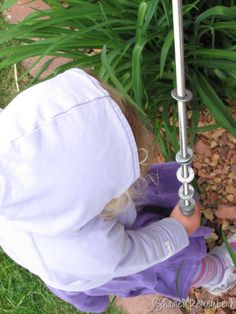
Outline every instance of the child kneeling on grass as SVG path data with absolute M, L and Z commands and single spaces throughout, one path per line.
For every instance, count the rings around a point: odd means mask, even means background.
M 137 117 L 116 96 L 112 96 L 96 79 L 80 69 L 74 68 L 30 88 L 19 94 L 0 114 L 0 179 L 1 183 L 0 210 L 0 245 L 9 257 L 42 279 L 49 289 L 60 298 L 73 305 L 81 311 L 96 313 L 104 311 L 109 303 L 109 294 L 125 297 L 156 293 L 175 300 L 186 299 L 190 288 L 203 286 L 215 295 L 225 292 L 236 283 L 233 264 L 224 246 L 214 248 L 212 252 L 206 253 L 205 237 L 209 236 L 211 229 L 200 225 L 200 205 L 197 204 L 195 212 L 191 217 L 184 216 L 177 205 L 179 183 L 176 178 L 176 171 L 179 166 L 176 162 L 143 165 L 140 160 L 146 143 L 142 143 Z M 175 282 L 179 270 L 179 295 L 176 290 Z M 236 246 L 236 235 L 230 239 L 232 246 Z M 152 157 L 149 149 L 149 158 L 151 163 Z

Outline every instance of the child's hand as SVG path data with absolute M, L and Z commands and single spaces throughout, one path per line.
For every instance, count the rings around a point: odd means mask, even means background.
M 198 203 L 196 203 L 195 208 L 195 212 L 191 216 L 187 216 L 182 213 L 180 209 L 178 203 L 169 216 L 179 221 L 185 228 L 188 234 L 189 235 L 190 235 L 196 231 L 200 225 L 201 221 L 201 205 Z

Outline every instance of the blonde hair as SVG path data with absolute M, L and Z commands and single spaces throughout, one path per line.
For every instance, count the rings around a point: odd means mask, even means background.
M 125 209 L 128 204 L 130 200 L 136 197 L 144 197 L 147 187 L 147 170 L 151 162 L 153 162 L 155 154 L 159 151 L 154 135 L 145 128 L 137 112 L 133 106 L 129 105 L 119 93 L 115 89 L 108 85 L 100 82 L 103 88 L 107 90 L 112 98 L 119 106 L 128 121 L 131 128 L 133 132 L 136 143 L 138 148 L 138 152 L 140 163 L 140 171 L 141 175 L 137 181 L 133 184 L 122 194 L 118 197 L 113 199 L 106 205 L 102 211 L 99 216 L 105 219 L 112 219 Z

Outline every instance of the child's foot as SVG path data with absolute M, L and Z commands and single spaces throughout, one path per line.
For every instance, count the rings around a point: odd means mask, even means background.
M 224 243 L 220 246 L 217 246 L 210 251 L 209 254 L 218 256 L 224 265 L 225 271 L 224 270 L 224 275 L 222 279 L 218 284 L 213 285 L 209 285 L 203 286 L 212 294 L 218 296 L 220 296 L 225 293 L 236 285 L 236 267 L 235 267 L 226 247 Z M 236 251 L 236 234 L 235 232 L 228 240 L 235 253 Z

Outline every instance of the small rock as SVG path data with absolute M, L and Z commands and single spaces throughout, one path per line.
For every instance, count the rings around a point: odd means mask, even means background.
M 127 314 L 146 314 L 150 313 L 171 314 L 182 314 L 182 312 L 175 302 L 169 299 L 162 297 L 158 295 L 140 295 L 142 296 L 138 296 L 127 298 L 125 298 L 117 297 L 116 301 L 116 305 Z
M 236 206 L 232 206 L 225 204 L 220 204 L 217 206 L 217 210 L 215 211 L 215 215 L 219 218 L 224 219 L 235 220 L 236 218 Z

